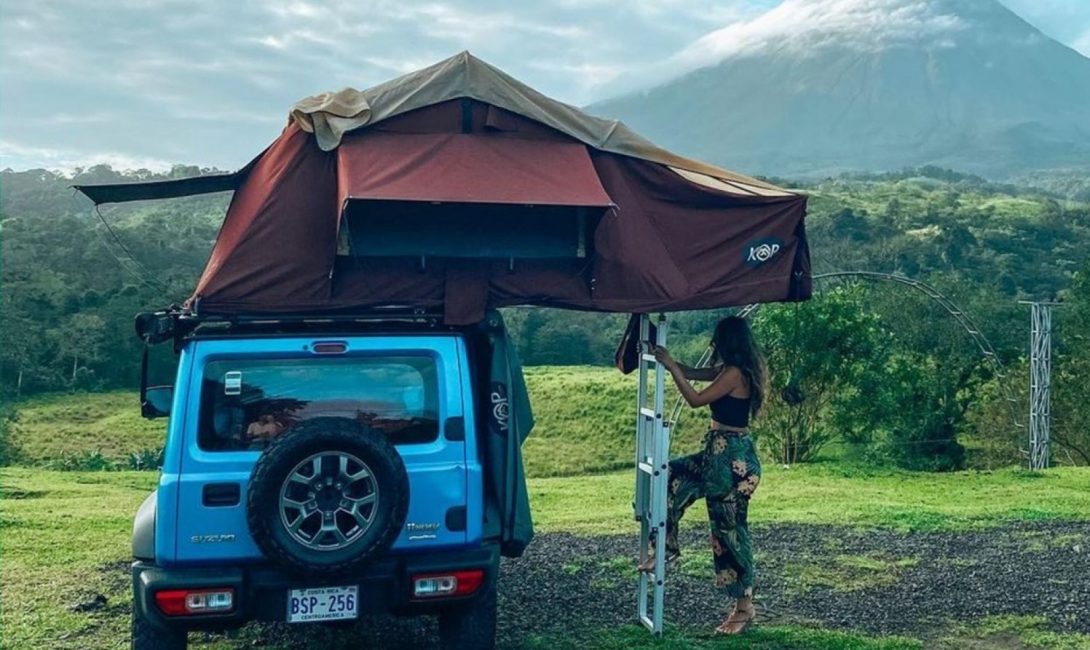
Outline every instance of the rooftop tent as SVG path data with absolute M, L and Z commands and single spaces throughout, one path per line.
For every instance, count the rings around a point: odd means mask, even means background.
M 539 93 L 466 53 L 364 91 L 345 90 L 309 98 L 297 103 L 281 136 L 241 171 L 231 175 L 160 183 L 80 188 L 97 203 L 236 189 L 208 264 L 188 304 L 196 312 L 214 314 L 258 314 L 350 311 L 395 304 L 442 310 L 452 325 L 480 321 L 487 308 L 524 304 L 619 312 L 642 312 L 723 307 L 754 302 L 802 300 L 810 295 L 809 257 L 803 222 L 807 198 L 773 185 L 661 150 L 615 121 L 598 119 Z

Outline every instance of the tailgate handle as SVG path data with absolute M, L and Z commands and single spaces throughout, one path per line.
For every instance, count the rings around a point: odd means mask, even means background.
M 313 353 L 319 355 L 334 355 L 345 354 L 348 350 L 348 345 L 346 341 L 315 341 L 312 347 Z
M 214 483 L 204 485 L 202 492 L 202 504 L 207 507 L 224 507 L 235 506 L 240 503 L 240 485 L 237 483 Z

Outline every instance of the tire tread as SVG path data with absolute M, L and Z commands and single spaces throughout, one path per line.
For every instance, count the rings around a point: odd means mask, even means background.
M 491 650 L 495 649 L 497 617 L 497 593 L 496 582 L 494 578 L 484 585 L 484 590 L 474 600 L 441 613 L 439 619 L 439 627 L 440 645 L 443 650 Z
M 185 650 L 187 646 L 187 635 L 180 632 L 174 632 L 162 629 L 148 622 L 138 613 L 134 611 L 131 616 L 131 650 Z

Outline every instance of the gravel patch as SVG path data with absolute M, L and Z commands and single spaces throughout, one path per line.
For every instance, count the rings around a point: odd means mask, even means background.
M 1090 633 L 1090 523 L 1036 523 L 963 533 L 901 533 L 884 530 L 863 531 L 839 527 L 791 525 L 761 526 L 753 530 L 759 573 L 757 599 L 764 623 L 808 622 L 828 627 L 877 635 L 901 634 L 926 638 L 951 621 L 966 623 L 993 615 L 1044 615 L 1056 630 Z M 583 538 L 555 533 L 538 537 L 523 558 L 504 562 L 501 586 L 501 627 L 503 640 L 515 648 L 528 634 L 554 631 L 576 611 L 581 620 L 611 626 L 633 622 L 635 603 L 633 573 L 620 571 L 636 551 L 633 537 Z M 667 621 L 684 626 L 707 627 L 717 625 L 728 605 L 712 584 L 705 532 L 689 531 L 683 535 L 683 548 L 689 552 L 673 569 L 667 583 Z
M 959 533 L 868 531 L 833 526 L 779 525 L 753 527 L 759 574 L 757 599 L 761 612 L 758 624 L 804 623 L 880 636 L 894 634 L 928 638 L 941 633 L 951 621 L 967 624 L 984 617 L 1004 614 L 1046 616 L 1057 631 L 1090 633 L 1090 523 L 1021 523 L 984 531 Z M 519 648 L 538 635 L 561 635 L 573 639 L 596 630 L 635 622 L 635 536 L 581 537 L 568 534 L 540 534 L 522 558 L 505 560 L 501 566 L 499 634 L 501 648 Z M 684 556 L 671 570 L 667 584 L 667 620 L 672 624 L 708 628 L 719 623 L 729 604 L 711 585 L 706 533 L 692 529 L 682 535 Z M 366 619 L 355 633 L 368 648 L 436 647 L 435 622 L 429 619 Z M 283 626 L 270 626 L 258 633 L 259 639 L 293 645 L 314 645 L 316 629 L 306 632 L 306 643 L 292 643 L 302 631 L 286 631 Z M 324 647 L 340 647 L 332 636 Z

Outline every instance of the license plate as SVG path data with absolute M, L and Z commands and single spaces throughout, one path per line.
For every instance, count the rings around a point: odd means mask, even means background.
M 351 586 L 309 588 L 307 589 L 293 589 L 288 592 L 287 609 L 287 623 L 297 623 L 353 619 L 358 618 L 358 586 Z

